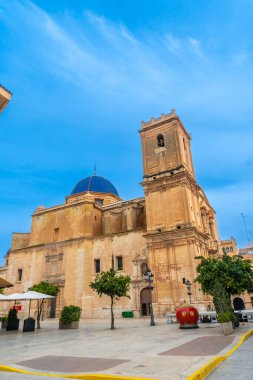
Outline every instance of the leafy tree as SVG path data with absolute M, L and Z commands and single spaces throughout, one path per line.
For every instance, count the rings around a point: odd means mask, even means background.
M 57 296 L 57 295 L 59 291 L 59 287 L 55 285 L 48 282 L 42 281 L 41 283 L 35 284 L 31 287 L 30 286 L 29 290 L 38 292 L 53 296 Z M 43 308 L 43 299 L 41 300 L 37 300 L 37 312 L 38 310 L 37 317 L 37 328 L 40 329 L 40 320 Z
M 212 296 L 217 313 L 225 311 L 229 311 L 232 309 L 231 302 L 231 295 L 236 294 L 240 294 L 245 291 L 251 292 L 253 288 L 253 272 L 250 260 L 245 260 L 239 256 L 228 256 L 225 252 L 222 257 L 207 258 L 200 256 L 195 258 L 200 260 L 200 261 L 196 268 L 198 275 L 195 280 L 200 284 L 203 292 Z
M 114 312 L 113 308 L 115 300 L 117 300 L 122 297 L 126 297 L 131 298 L 128 294 L 130 287 L 131 280 L 130 276 L 126 275 L 121 275 L 116 272 L 112 267 L 109 271 L 98 274 L 93 282 L 90 283 L 90 287 L 97 292 L 99 296 L 106 295 L 110 297 L 111 301 L 111 329 L 114 329 Z

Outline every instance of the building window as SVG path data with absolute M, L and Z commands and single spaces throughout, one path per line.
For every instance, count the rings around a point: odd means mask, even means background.
M 59 239 L 59 228 L 55 228 L 54 231 L 54 241 L 58 241 Z
M 233 252 L 233 248 L 234 247 L 230 246 L 230 252 Z
M 94 262 L 95 269 L 95 273 L 100 273 L 100 259 L 95 259 Z
M 98 206 L 103 206 L 103 199 L 100 199 L 96 198 L 95 200 L 95 204 L 100 205 Z
M 158 147 L 164 147 L 164 138 L 162 134 L 159 134 L 157 137 L 157 141 Z
M 57 260 L 52 260 L 51 263 L 51 275 L 55 275 L 57 272 Z
M 226 249 L 226 252 L 229 252 L 229 247 L 226 247 L 225 251 Z
M 22 269 L 18 269 L 18 281 L 21 282 L 22 281 L 22 277 L 23 271 Z
M 117 270 L 123 270 L 123 257 L 121 256 L 117 256 L 116 258 L 117 266 Z

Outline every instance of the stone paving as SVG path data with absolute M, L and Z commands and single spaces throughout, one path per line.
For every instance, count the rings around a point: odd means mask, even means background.
M 237 379 L 244 380 L 253 380 L 253 336 L 252 336 L 239 347 L 226 361 L 222 363 L 208 376 L 208 380 L 239 380 Z
M 149 319 L 116 319 L 116 330 L 110 330 L 110 320 L 84 320 L 80 322 L 80 328 L 76 330 L 58 330 L 58 320 L 49 320 L 43 321 L 41 330 L 37 330 L 33 333 L 13 332 L 0 331 L 0 364 L 13 366 L 33 371 L 47 369 L 48 374 L 54 371 L 62 373 L 76 372 L 89 373 L 102 373 L 138 377 L 179 380 L 184 379 L 207 362 L 218 353 L 216 348 L 213 352 L 214 340 L 220 339 L 219 354 L 224 354 L 237 343 L 241 335 L 253 327 L 253 324 L 246 324 L 235 330 L 234 334 L 228 338 L 223 336 L 219 324 L 200 324 L 200 329 L 183 330 L 179 329 L 177 324 L 167 324 L 165 319 L 156 320 L 156 326 L 149 326 Z M 0 372 L 0 380 L 20 380 L 49 379 L 50 377 L 40 377 L 33 375 L 28 375 Z M 164 354 L 165 352 L 177 348 L 177 355 Z M 185 346 L 188 347 L 189 352 L 185 352 Z M 196 344 L 196 338 L 201 338 Z M 208 351 L 208 346 L 213 349 Z

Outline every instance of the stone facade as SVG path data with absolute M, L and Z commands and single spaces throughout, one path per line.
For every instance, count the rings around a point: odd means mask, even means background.
M 64 204 L 50 208 L 39 206 L 32 216 L 31 233 L 14 233 L 10 250 L 6 257 L 5 267 L 0 269 L 0 275 L 16 285 L 9 292 L 18 292 L 25 291 L 35 283 L 45 280 L 59 285 L 61 290 L 55 304 L 51 301 L 45 305 L 45 313 L 52 316 L 57 315 L 64 305 L 74 304 L 82 307 L 82 316 L 88 318 L 109 317 L 109 303 L 107 297 L 100 298 L 90 289 L 89 284 L 95 277 L 97 271 L 108 270 L 111 266 L 113 257 L 115 268 L 124 274 L 131 274 L 132 281 L 130 294 L 131 298 L 123 298 L 116 303 L 116 315 L 121 315 L 122 310 L 133 310 L 136 317 L 149 314 L 149 298 L 147 285 L 142 276 L 148 266 L 154 272 L 153 304 L 155 315 L 163 315 L 167 312 L 175 310 L 176 306 L 188 299 L 184 278 L 192 282 L 192 303 L 203 310 L 211 300 L 200 292 L 199 285 L 194 283 L 198 255 L 208 256 L 217 254 L 219 247 L 219 242 L 214 211 L 210 205 L 203 191 L 195 180 L 190 144 L 190 137 L 174 110 L 170 114 L 143 123 L 140 132 L 142 145 L 144 197 L 123 202 L 116 194 L 103 192 L 87 191 L 67 196 Z
M 227 255 L 232 256 L 240 254 L 235 240 L 232 236 L 230 239 L 225 240 L 221 240 L 220 243 L 221 252 L 223 255 L 224 251 Z
M 4 87 L 0 85 L 0 113 L 2 112 L 5 107 L 6 107 L 10 100 L 12 96 L 12 93 L 9 91 Z

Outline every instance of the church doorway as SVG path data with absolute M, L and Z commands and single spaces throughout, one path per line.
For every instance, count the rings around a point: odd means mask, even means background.
M 236 298 L 235 297 L 233 301 L 234 309 L 235 310 L 243 310 L 245 309 L 245 305 L 243 300 L 241 299 L 243 298 L 237 297 Z
M 141 290 L 140 295 L 140 300 L 141 312 L 141 316 L 149 316 L 150 314 L 150 293 L 149 288 L 145 288 Z

